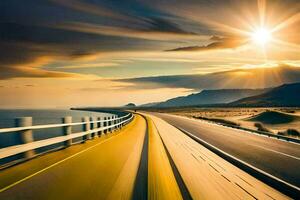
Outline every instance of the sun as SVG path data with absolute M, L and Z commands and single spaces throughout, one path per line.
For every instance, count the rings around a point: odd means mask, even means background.
M 260 28 L 258 29 L 257 29 L 253 32 L 251 36 L 252 36 L 252 38 L 253 42 L 260 45 L 264 45 L 268 43 L 272 38 L 271 30 L 270 32 L 268 29 L 264 28 Z

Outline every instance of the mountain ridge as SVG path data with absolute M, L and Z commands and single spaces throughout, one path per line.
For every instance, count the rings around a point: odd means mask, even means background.
M 202 90 L 201 92 L 192 94 L 185 96 L 181 96 L 170 99 L 162 102 L 152 103 L 141 105 L 143 107 L 167 107 L 178 107 L 201 106 L 209 106 L 216 105 L 224 107 L 272 107 L 285 106 L 289 107 L 294 106 L 300 106 L 300 82 L 296 83 L 286 83 L 274 88 L 256 89 L 226 89 L 206 90 Z
M 229 105 L 236 106 L 267 106 L 265 107 L 274 106 L 300 106 L 300 82 L 298 83 L 284 84 L 271 90 L 267 92 L 262 94 L 249 97 L 243 98 L 239 100 L 229 103 Z
M 192 94 L 185 96 L 183 96 L 172 98 L 166 101 L 157 103 L 153 105 L 154 104 L 149 104 L 156 107 L 166 107 L 195 106 L 199 105 L 218 104 L 225 104 L 242 98 L 260 94 L 270 89 L 218 89 L 216 90 L 202 90 L 201 92 Z M 143 104 L 146 105 L 150 105 L 148 104 Z

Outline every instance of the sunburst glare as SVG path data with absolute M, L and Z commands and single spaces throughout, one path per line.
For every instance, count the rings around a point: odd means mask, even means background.
M 260 28 L 256 30 L 252 33 L 251 37 L 253 42 L 260 45 L 265 45 L 272 39 L 272 35 L 270 31 L 268 29 L 264 28 Z

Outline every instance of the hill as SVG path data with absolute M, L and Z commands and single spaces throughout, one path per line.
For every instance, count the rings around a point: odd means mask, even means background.
M 168 107 L 189 106 L 203 105 L 214 104 L 225 104 L 243 98 L 256 95 L 261 94 L 269 90 L 270 89 L 221 89 L 219 90 L 204 90 L 199 93 L 193 94 L 187 96 L 183 96 L 170 99 L 164 102 L 158 103 L 154 105 L 157 107 Z
M 244 120 L 251 121 L 260 122 L 264 124 L 282 124 L 289 123 L 300 120 L 300 117 L 298 116 L 288 114 L 274 111 L 266 111 L 259 114 L 249 118 L 248 118 Z
M 124 106 L 125 107 L 135 107 L 137 106 L 133 103 L 129 103 Z
M 231 103 L 228 105 L 235 106 L 259 106 L 263 107 L 280 106 L 300 106 L 300 83 L 295 83 L 291 84 L 285 84 L 278 87 L 272 89 L 262 94 L 241 99 Z

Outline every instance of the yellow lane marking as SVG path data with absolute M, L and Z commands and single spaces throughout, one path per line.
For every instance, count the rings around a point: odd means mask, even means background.
M 95 147 L 100 145 L 109 141 L 117 136 L 118 135 L 114 135 L 114 136 L 108 138 L 98 143 L 83 150 L 72 155 L 57 162 L 52 164 L 47 167 L 36 172 L 21 179 L 0 189 L 0 193 L 5 191 L 27 180 L 49 169 L 60 164 L 77 156 L 90 150 Z
M 115 137 L 111 137 L 99 143 L 77 153 L 60 161 L 57 162 L 45 168 L 30 175 L 24 178 L 9 185 L 1 189 L 0 188 L 0 192 L 2 192 L 12 187 L 29 179 L 49 169 L 55 166 L 60 164 L 61 163 L 70 159 L 87 151 L 93 148 L 110 140 L 114 138 Z

